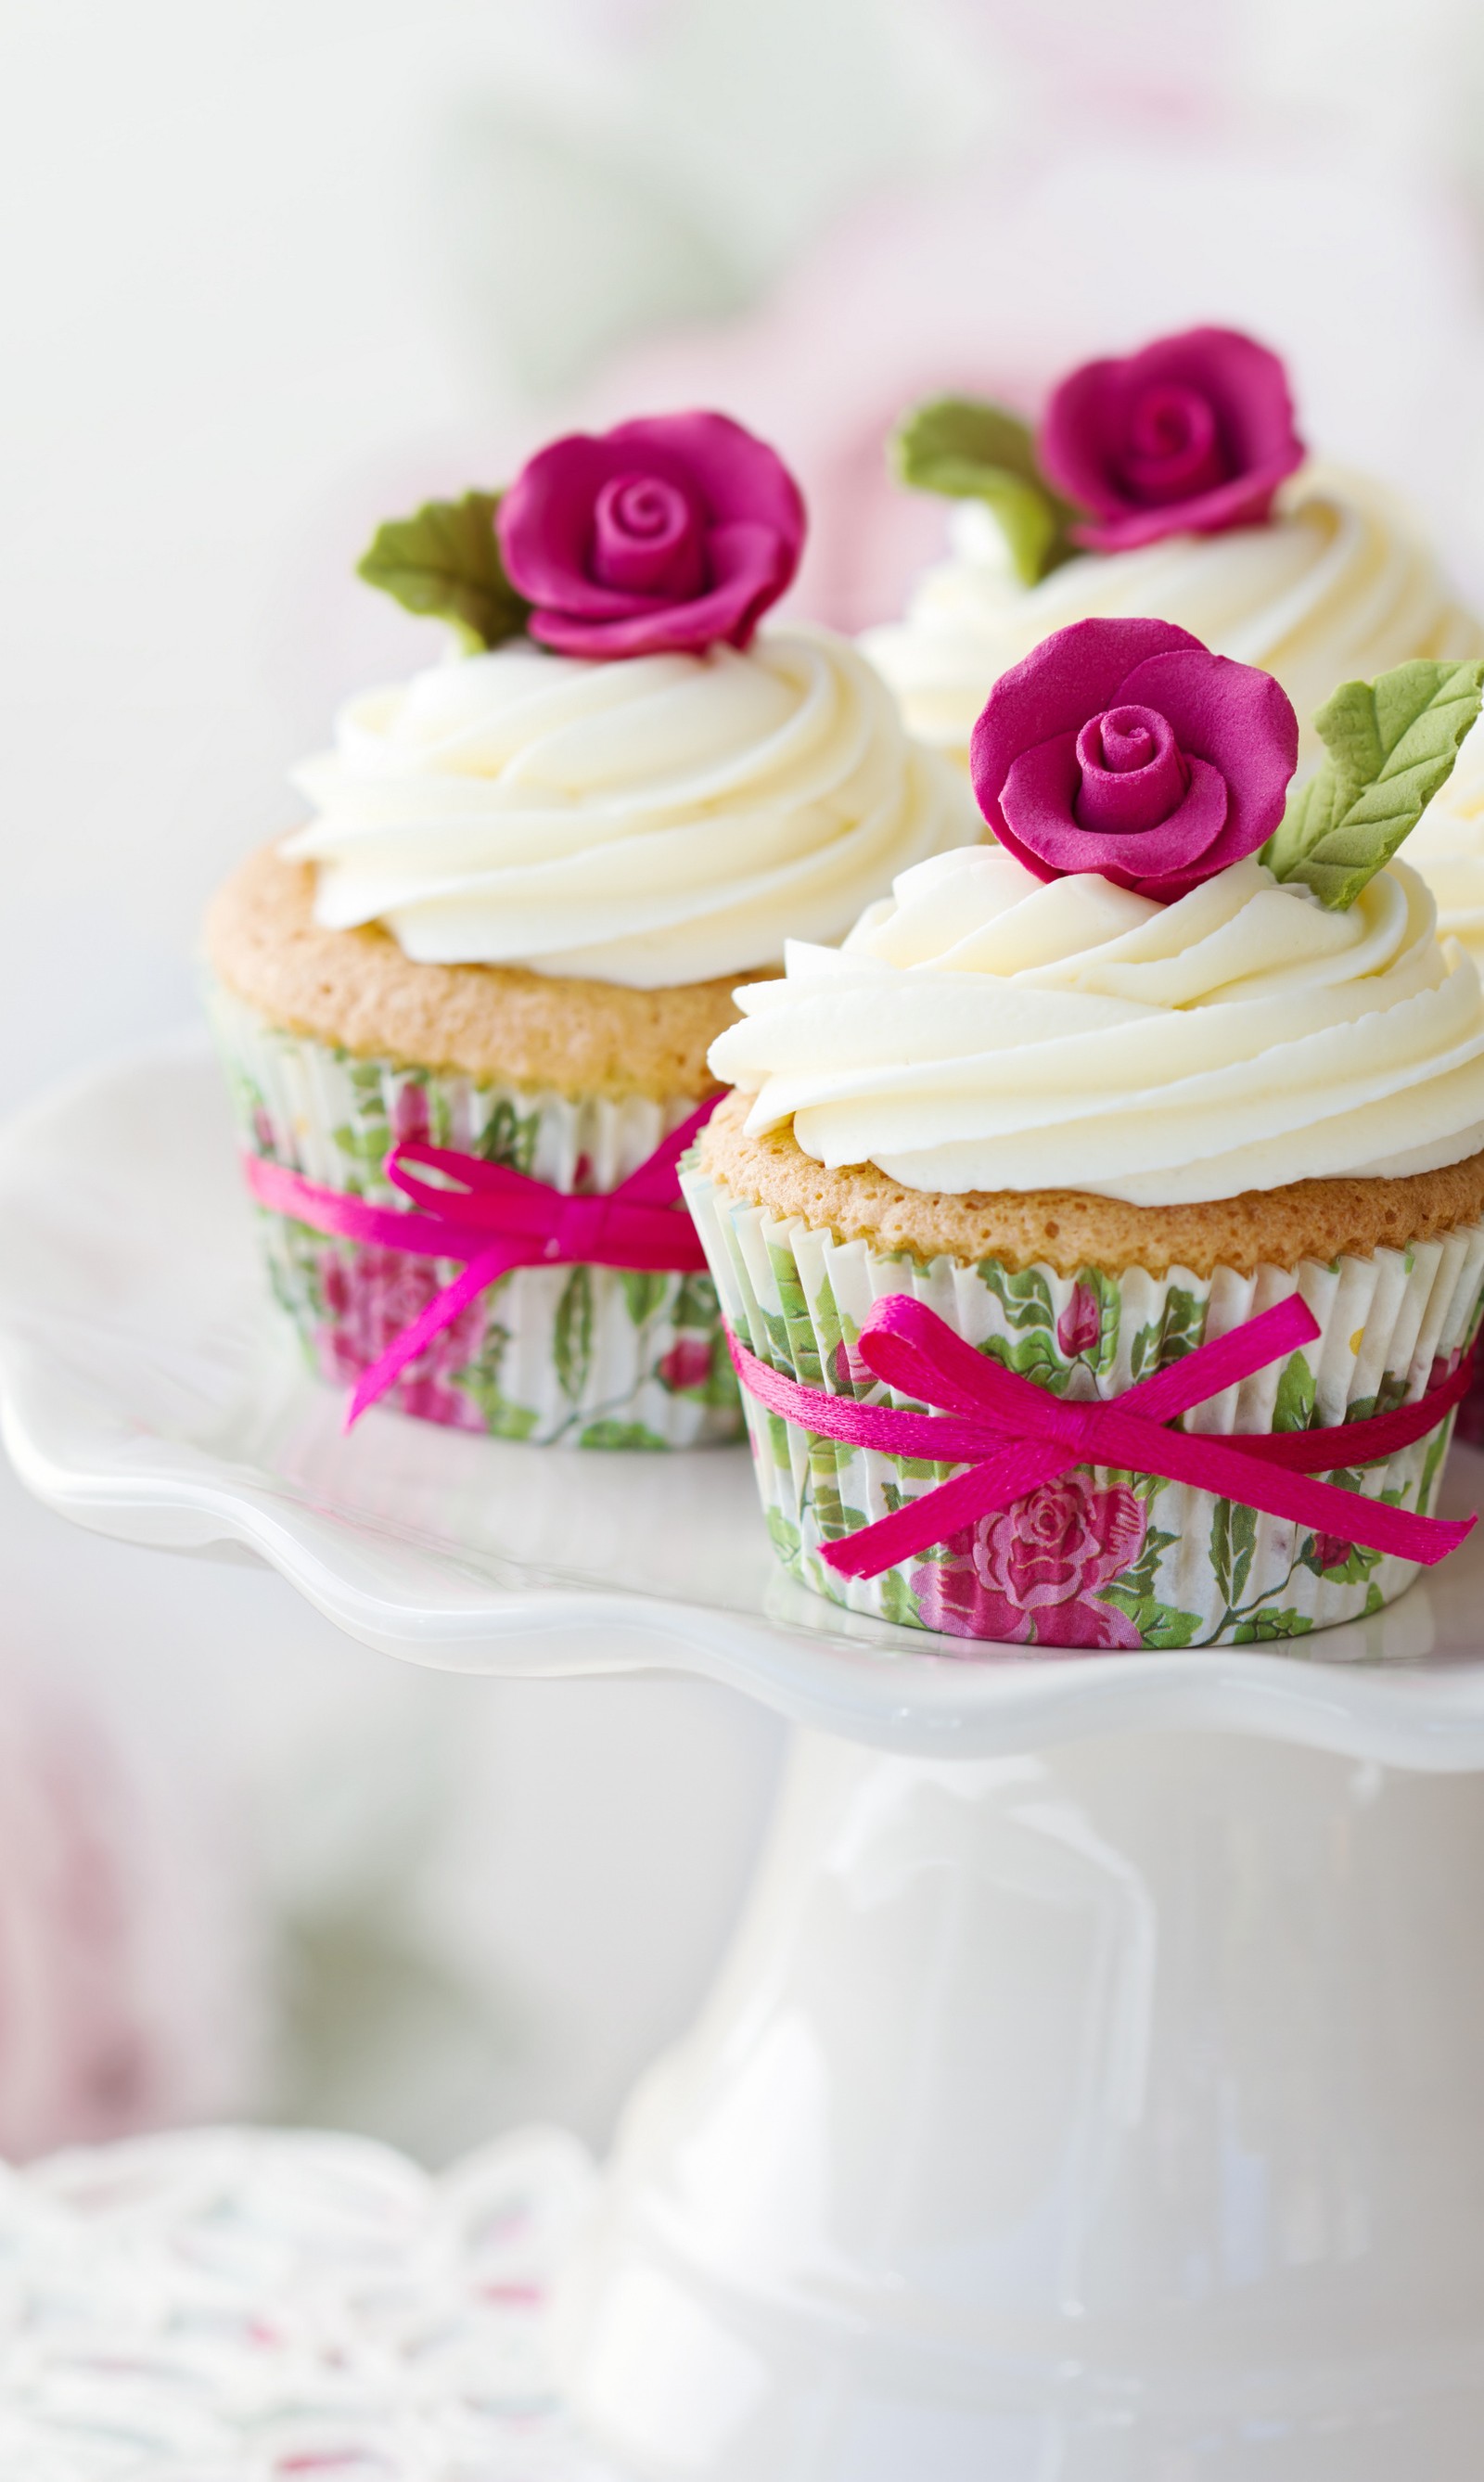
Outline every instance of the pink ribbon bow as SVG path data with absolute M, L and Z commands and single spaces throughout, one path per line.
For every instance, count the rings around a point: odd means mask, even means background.
M 346 1414 L 348 1430 L 468 1304 L 505 1273 L 518 1266 L 581 1263 L 651 1272 L 697 1272 L 706 1264 L 701 1243 L 680 1202 L 676 1167 L 714 1107 L 715 1097 L 707 1099 L 611 1193 L 569 1194 L 506 1166 L 419 1142 L 399 1143 L 384 1158 L 384 1175 L 422 1211 L 380 1207 L 309 1181 L 290 1168 L 252 1154 L 245 1158 L 246 1178 L 257 1202 L 326 1234 L 421 1255 L 467 1263 L 360 1377 Z M 416 1176 L 415 1165 L 441 1175 L 437 1183 Z
M 860 1447 L 967 1468 L 923 1496 L 820 1550 L 826 1564 L 842 1575 L 870 1579 L 1080 1465 L 1110 1466 L 1164 1477 L 1408 1561 L 1433 1566 L 1464 1541 L 1476 1519 L 1445 1520 L 1416 1515 L 1308 1476 L 1377 1462 L 1432 1431 L 1468 1390 L 1470 1360 L 1419 1400 L 1385 1414 L 1330 1428 L 1273 1434 L 1195 1435 L 1165 1427 L 1179 1415 L 1319 1335 L 1319 1324 L 1296 1294 L 1107 1401 L 1068 1403 L 967 1344 L 932 1310 L 908 1295 L 876 1302 L 861 1332 L 858 1351 L 875 1376 L 900 1391 L 946 1410 L 941 1414 L 861 1403 L 795 1382 L 755 1356 L 728 1332 L 741 1386 L 768 1410 L 811 1432 Z

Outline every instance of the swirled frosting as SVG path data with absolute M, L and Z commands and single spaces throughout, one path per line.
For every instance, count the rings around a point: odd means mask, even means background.
M 1187 628 L 1212 650 L 1276 673 L 1300 716 L 1302 767 L 1320 754 L 1310 719 L 1342 679 L 1366 678 L 1418 655 L 1463 656 L 1484 652 L 1484 629 L 1458 602 L 1441 569 L 1404 513 L 1381 488 L 1360 477 L 1312 466 L 1282 489 L 1273 522 L 1207 536 L 1176 535 L 1129 552 L 1076 557 L 1027 590 L 1010 570 L 1000 532 L 987 509 L 966 501 L 952 515 L 953 555 L 920 581 L 904 622 L 867 632 L 862 645 L 899 695 L 911 730 L 964 759 L 970 731 L 994 678 L 1052 632 L 1087 617 L 1156 617 Z
M 1174 1205 L 1274 1188 L 1307 1177 L 1415 1174 L 1458 1161 L 1484 1146 L 1484 997 L 1472 960 L 1437 937 L 1434 906 L 1422 880 L 1403 862 L 1376 874 L 1350 911 L 1332 912 L 1249 857 L 1165 907 L 1086 873 L 1042 884 L 1003 849 L 985 847 L 934 858 L 901 875 L 892 897 L 870 908 L 840 949 L 790 942 L 784 978 L 739 992 L 744 1017 L 711 1047 L 714 1073 L 755 1096 L 747 1127 L 758 1132 L 789 1121 L 802 1149 L 832 1169 L 869 1161 L 911 1189 L 938 1192 L 1072 1189 L 1147 1205 Z
M 1484 973 L 1484 724 L 1475 725 L 1462 746 L 1451 776 L 1426 808 L 1407 841 L 1408 858 L 1428 883 L 1437 905 L 1440 930 L 1458 938 Z
M 338 717 L 334 751 L 300 768 L 295 779 L 318 814 L 282 850 L 318 864 L 315 917 L 327 929 L 384 923 L 409 957 L 421 962 L 507 964 L 649 989 L 709 979 L 780 962 L 787 933 L 836 939 L 904 866 L 984 834 L 968 789 L 940 756 L 910 740 L 882 680 L 846 640 L 804 628 L 759 636 L 745 653 L 727 647 L 606 663 L 564 658 L 519 641 L 354 698 Z

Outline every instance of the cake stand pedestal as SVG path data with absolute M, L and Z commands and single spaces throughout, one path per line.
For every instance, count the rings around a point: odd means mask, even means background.
M 211 1065 L 185 1045 L 80 1083 L 0 1141 L 0 1360 L 7 1441 L 24 1479 L 54 1508 L 110 1533 L 186 1549 L 247 1545 L 365 1643 L 429 1663 L 508 1674 L 683 1665 L 748 1688 L 799 1726 L 781 1808 L 748 1912 L 700 2024 L 640 2085 L 605 2178 L 558 2270 L 549 2337 L 569 2411 L 562 2469 L 649 2482 L 1474 2482 L 1484 2423 L 1484 1672 L 1480 1641 L 1484 1555 L 1471 1546 L 1386 1615 L 1326 1636 L 1308 1658 L 1248 1651 L 1034 1660 L 964 1651 L 832 1610 L 770 1568 L 743 1453 L 661 1461 L 506 1448 L 382 1415 L 341 1439 L 337 1407 L 280 1353 L 260 1292 Z M 1465 1451 L 1449 1482 L 1455 1509 L 1478 1494 L 1484 1467 Z

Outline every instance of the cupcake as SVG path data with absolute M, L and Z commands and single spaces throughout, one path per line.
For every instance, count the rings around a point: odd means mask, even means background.
M 1273 673 L 1306 720 L 1339 679 L 1373 676 L 1411 658 L 1484 654 L 1484 628 L 1459 602 L 1409 514 L 1372 481 L 1305 462 L 1281 361 L 1250 337 L 1205 328 L 1074 371 L 1053 390 L 1036 432 L 1000 408 L 963 399 L 942 399 L 907 416 L 893 443 L 898 470 L 909 484 L 953 498 L 952 556 L 922 579 L 903 623 L 870 631 L 862 643 L 900 697 L 911 729 L 967 764 L 969 736 L 989 684 L 1056 630 L 1080 619 L 1161 615 L 1227 656 Z M 1302 731 L 1299 761 L 1304 772 L 1322 754 L 1316 735 Z
M 784 977 L 739 990 L 742 1017 L 712 1045 L 711 1066 L 736 1089 L 711 1119 L 682 1177 L 735 1344 L 768 1527 L 787 1568 L 851 1609 L 958 1636 L 1057 1648 L 1188 1647 L 1285 1640 L 1379 1609 L 1460 1535 L 1430 1516 L 1484 1292 L 1484 999 L 1472 959 L 1438 937 L 1432 897 L 1397 852 L 1478 709 L 1483 664 L 1420 662 L 1337 693 L 1317 718 L 1325 763 L 1293 794 L 1298 724 L 1282 686 L 1162 621 L 1087 620 L 1056 635 L 996 683 L 972 736 L 973 785 L 996 842 L 934 858 L 904 872 L 839 947 L 791 942 Z
M 246 1163 L 275 1291 L 323 1374 L 430 1420 L 510 1438 L 597 1446 L 685 1445 L 737 1436 L 740 1416 L 713 1289 L 676 1191 L 673 1158 L 717 1086 L 706 1061 L 739 975 L 778 969 L 786 932 L 835 939 L 899 870 L 983 833 L 969 792 L 938 756 L 911 742 L 877 673 L 846 641 L 815 628 L 757 629 L 795 573 L 806 522 L 798 488 L 773 451 L 724 416 L 697 411 L 559 440 L 535 457 L 503 495 L 476 493 L 381 529 L 361 574 L 457 633 L 448 661 L 348 702 L 330 752 L 298 771 L 308 824 L 250 861 L 216 898 L 206 925 L 212 1013 L 238 1103 Z

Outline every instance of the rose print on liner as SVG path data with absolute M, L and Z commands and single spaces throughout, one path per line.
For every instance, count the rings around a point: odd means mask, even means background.
M 709 1339 L 700 1336 L 681 1335 L 661 1357 L 656 1366 L 656 1375 L 664 1386 L 675 1392 L 702 1388 L 710 1382 L 712 1374 L 712 1349 Z
M 328 1321 L 315 1339 L 317 1357 L 326 1377 L 340 1385 L 354 1384 L 436 1297 L 439 1281 L 435 1264 L 388 1248 L 362 1246 L 352 1252 L 327 1252 L 321 1263 L 320 1287 Z M 485 1322 L 484 1305 L 475 1301 L 439 1335 L 397 1382 L 396 1401 L 401 1411 L 448 1427 L 482 1431 L 486 1424 L 477 1405 L 451 1384 L 452 1375 L 464 1369 L 479 1354 Z
M 970 773 L 978 805 L 998 841 L 1044 882 L 1075 872 L 1096 873 L 1129 890 L 1168 903 L 1265 844 L 1280 826 L 1298 753 L 1298 724 L 1291 704 L 1276 678 L 1209 651 L 1190 633 L 1161 620 L 1089 619 L 1057 632 L 997 680 L 970 738 Z
M 927 1563 L 912 1572 L 911 1582 L 923 1625 L 948 1633 L 1007 1643 L 1090 1649 L 1137 1649 L 1143 1642 L 1136 1626 L 1121 1610 L 1098 1598 L 1100 1591 L 1136 1562 L 1145 1540 L 1147 1513 L 1136 1493 L 1122 1486 L 1094 1491 L 1077 1472 L 1043 1485 L 1016 1504 L 981 1518 L 947 1543 L 948 1561 Z
M 1056 1322 L 1056 1337 L 1061 1353 L 1069 1362 L 1096 1353 L 1101 1339 L 1102 1318 L 1101 1305 L 1097 1290 L 1080 1279 L 1075 1284 L 1072 1299 Z

